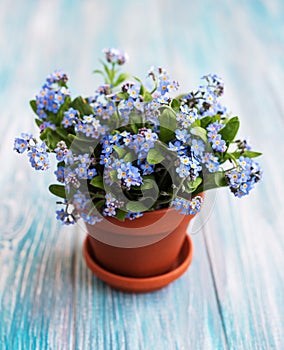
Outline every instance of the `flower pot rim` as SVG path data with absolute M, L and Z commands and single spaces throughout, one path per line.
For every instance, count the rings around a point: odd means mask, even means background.
M 140 217 L 136 219 L 132 220 L 128 218 L 125 218 L 123 222 L 114 217 L 104 217 L 104 219 L 113 224 L 117 224 L 118 222 L 118 226 L 125 226 L 122 224 L 126 222 L 129 223 L 134 223 L 131 226 L 135 227 L 138 220 L 147 217 L 153 217 L 157 216 L 159 217 L 163 216 L 167 213 L 171 212 L 175 212 L 182 216 L 183 217 L 187 217 L 192 218 L 197 214 L 186 215 L 182 214 L 173 207 L 166 207 L 168 208 L 157 209 L 143 212 L 143 216 Z M 198 194 L 193 197 L 199 196 L 203 198 L 203 200 L 205 196 L 205 192 L 202 192 Z M 97 222 L 94 226 L 98 225 L 101 222 Z

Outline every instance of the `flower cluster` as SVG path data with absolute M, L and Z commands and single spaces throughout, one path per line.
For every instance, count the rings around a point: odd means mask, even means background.
M 35 140 L 31 134 L 27 133 L 22 133 L 20 138 L 16 138 L 14 142 L 14 150 L 18 152 L 19 153 L 24 153 L 26 150 L 28 155 L 31 166 L 37 170 L 46 170 L 50 167 L 50 162 L 49 157 L 47 151 L 47 147 L 45 143 L 44 142 L 38 143 Z
M 66 84 L 68 80 L 67 75 L 63 72 L 58 70 L 53 73 L 47 77 L 46 81 L 42 88 L 40 92 L 36 97 L 36 105 L 37 107 L 36 112 L 39 118 L 44 120 L 48 118 L 49 111 L 55 114 L 59 111 L 60 107 L 64 104 L 66 96 L 69 96 L 69 92 L 66 87 Z M 54 126 L 51 122 L 49 125 Z
M 201 208 L 201 205 L 203 200 L 201 196 L 197 196 L 190 200 L 185 200 L 187 199 L 177 197 L 173 202 L 172 200 L 172 205 L 177 211 L 181 211 L 181 214 L 186 215 L 193 215 L 199 212 Z
M 230 189 L 234 194 L 235 196 L 240 197 L 247 195 L 254 186 L 254 184 L 261 180 L 262 176 L 262 171 L 258 163 L 247 157 L 241 156 L 238 160 L 238 166 L 237 168 L 226 173 L 226 178 L 228 182 Z
M 107 62 L 114 64 L 123 65 L 128 59 L 128 55 L 125 53 L 117 49 L 111 48 L 107 49 L 103 49 L 103 51 L 105 54 Z
M 104 82 L 88 97 L 79 96 L 72 99 L 67 86 L 68 78 L 64 72 L 56 71 L 47 78 L 39 93 L 30 104 L 37 116 L 36 122 L 40 130 L 40 142 L 29 134 L 23 134 L 15 140 L 14 149 L 19 153 L 27 153 L 32 167 L 38 170 L 46 170 L 50 165 L 48 153 L 54 153 L 57 161 L 57 167 L 54 173 L 59 184 L 50 185 L 50 191 L 64 200 L 59 203 L 65 208 L 57 211 L 57 218 L 66 224 L 73 224 L 80 217 L 86 222 L 93 225 L 102 220 L 102 216 L 133 220 L 141 217 L 145 211 L 155 210 L 172 206 L 183 215 L 195 215 L 200 209 L 202 201 L 201 193 L 210 189 L 227 185 L 237 198 L 246 195 L 262 177 L 260 166 L 253 159 L 261 154 L 253 151 L 247 140 L 235 139 L 240 125 L 238 117 L 230 117 L 220 100 L 224 92 L 224 82 L 215 74 L 209 74 L 202 77 L 203 83 L 194 91 L 174 97 L 180 85 L 162 68 L 151 68 L 143 83 L 140 79 L 119 72 L 119 68 L 128 60 L 127 54 L 115 49 L 104 49 L 105 61 L 102 69 L 93 72 L 103 76 Z

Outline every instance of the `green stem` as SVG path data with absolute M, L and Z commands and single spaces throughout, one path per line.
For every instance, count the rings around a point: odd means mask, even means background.
M 187 177 L 183 178 L 175 193 L 175 196 L 178 196 L 178 193 L 182 187 L 186 179 L 186 178 Z

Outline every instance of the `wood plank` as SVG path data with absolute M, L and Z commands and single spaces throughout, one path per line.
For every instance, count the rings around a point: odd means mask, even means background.
M 30 168 L 28 161 L 12 152 L 13 139 L 21 131 L 33 130 L 33 119 L 28 102 L 35 90 L 35 80 L 43 80 L 38 69 L 41 58 L 38 54 L 43 45 L 38 27 L 42 25 L 44 18 L 51 16 L 56 9 L 55 3 L 44 9 L 42 3 L 22 2 L 15 6 L 5 0 L 1 5 L 1 30 L 0 35 L 1 49 L 0 84 L 1 120 L 0 136 L 1 140 L 0 157 L 3 164 L 0 175 L 1 201 L 0 210 L 0 264 L 1 268 L 0 281 L 0 349 L 71 349 L 73 345 L 73 268 L 74 236 L 71 230 L 61 229 L 54 216 L 55 200 L 47 191 L 48 184 L 54 177 L 52 170 L 47 174 L 39 174 Z
M 116 291 L 99 280 L 88 271 L 82 257 L 81 248 L 85 233 L 82 228 L 79 238 L 80 243 L 77 247 L 76 278 L 76 349 L 92 348 L 100 350 L 107 349 L 175 349 L 179 350 L 196 349 L 225 349 L 226 347 L 213 284 L 207 258 L 202 233 L 193 237 L 195 253 L 193 262 L 186 274 L 178 280 L 164 289 L 156 292 L 138 295 Z
M 5 196 L 1 197 L 0 216 L 1 237 L 0 242 L 0 264 L 1 268 L 0 281 L 0 342 L 5 348 L 26 349 L 30 348 L 45 349 L 53 348 L 64 349 L 70 348 L 72 344 L 73 314 L 73 257 L 75 232 L 61 228 L 60 224 L 55 221 L 54 214 L 54 198 L 47 194 L 46 189 L 49 181 L 40 181 L 31 174 L 32 170 L 24 167 L 16 172 L 13 170 L 22 163 L 20 161 L 8 164 L 13 167 L 7 172 L 1 174 L 0 183 L 1 189 L 5 188 Z
M 280 30 L 266 12 L 251 5 L 236 5 L 233 9 L 228 2 L 219 17 L 219 29 L 226 27 L 225 38 L 226 42 L 221 53 L 226 55 L 225 48 L 228 52 L 225 61 L 230 57 L 233 66 L 221 60 L 229 82 L 230 93 L 227 101 L 241 117 L 243 128 L 258 149 L 264 152 L 264 156 L 261 160 L 264 170 L 264 182 L 256 187 L 248 199 L 236 200 L 225 190 L 219 193 L 216 205 L 205 234 L 215 281 L 229 348 L 236 349 L 281 349 L 283 345 L 284 276 L 281 267 L 283 263 L 283 225 L 281 219 L 281 208 L 283 208 L 283 182 L 281 178 L 283 171 L 283 163 L 279 161 L 283 154 L 282 136 L 283 132 L 283 121 L 281 111 L 282 100 L 277 95 L 272 95 L 272 91 L 279 91 L 280 83 L 283 79 L 283 66 L 279 70 L 281 58 L 277 59 L 276 33 Z M 263 23 L 267 23 L 265 33 L 258 34 L 263 27 Z M 212 41 L 213 48 L 219 43 L 218 38 Z M 277 5 L 281 6 L 279 2 L 273 2 Z M 271 84 L 275 89 L 270 89 Z M 266 85 L 269 80 L 270 86 Z

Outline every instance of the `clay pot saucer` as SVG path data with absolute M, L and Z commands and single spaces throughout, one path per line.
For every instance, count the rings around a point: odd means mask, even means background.
M 125 292 L 142 293 L 150 292 L 161 289 L 182 275 L 186 271 L 192 260 L 193 248 L 192 242 L 189 236 L 187 234 L 177 259 L 169 272 L 164 273 L 156 276 L 139 278 L 141 277 L 128 277 L 115 274 L 105 269 L 98 264 L 95 257 L 91 253 L 89 236 L 86 237 L 83 248 L 84 255 L 87 265 L 92 272 L 99 278 L 114 288 Z

